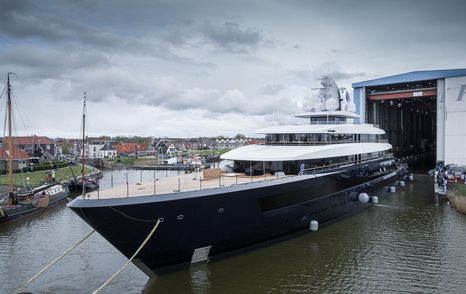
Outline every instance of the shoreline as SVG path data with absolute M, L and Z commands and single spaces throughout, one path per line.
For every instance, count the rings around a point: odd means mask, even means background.
M 466 215 L 466 196 L 462 195 L 457 191 L 453 188 L 450 187 L 447 192 L 447 198 L 455 209 L 461 213 Z

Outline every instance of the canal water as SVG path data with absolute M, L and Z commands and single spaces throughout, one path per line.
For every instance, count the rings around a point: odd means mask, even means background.
M 414 181 L 381 199 L 379 205 L 370 207 L 337 223 L 321 228 L 318 232 L 310 233 L 257 250 L 208 264 L 201 265 L 150 280 L 137 268 L 131 264 L 100 293 L 367 293 L 466 293 L 466 216 L 460 214 L 445 201 L 435 207 L 432 193 L 433 183 L 430 177 L 416 173 Z M 14 293 L 17 288 L 77 241 L 90 232 L 91 228 L 66 207 L 64 203 L 38 214 L 0 227 L 0 293 Z M 96 289 L 126 262 L 126 258 L 99 235 L 95 233 L 40 277 L 22 290 L 37 293 L 90 293 Z M 125 182 L 127 172 L 129 180 L 151 179 L 153 172 L 121 171 L 106 171 L 101 185 L 111 185 L 110 180 L 113 173 L 114 184 Z M 178 172 L 157 172 L 157 178 Z

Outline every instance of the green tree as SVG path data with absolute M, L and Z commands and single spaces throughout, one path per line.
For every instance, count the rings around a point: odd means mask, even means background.
M 246 139 L 246 136 L 240 133 L 238 133 L 235 137 L 235 139 Z
M 67 155 L 65 154 L 69 154 L 69 151 L 68 140 L 65 139 L 63 142 L 62 149 L 62 154 Z

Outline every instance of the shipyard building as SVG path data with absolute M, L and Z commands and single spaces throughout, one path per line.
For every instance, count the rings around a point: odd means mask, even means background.
M 466 69 L 450 69 L 444 70 L 415 71 L 361 82 L 353 83 L 354 97 L 357 112 L 361 115 L 361 121 L 378 125 L 385 130 L 394 152 L 398 156 L 417 154 L 432 154 L 432 158 L 439 162 L 466 166 Z

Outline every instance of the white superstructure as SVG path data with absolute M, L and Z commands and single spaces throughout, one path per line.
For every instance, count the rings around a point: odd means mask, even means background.
M 253 169 L 252 164 L 261 165 L 263 170 L 269 169 L 275 171 L 296 172 L 296 166 L 304 166 L 308 168 L 323 165 L 336 164 L 344 162 L 356 162 L 362 160 L 383 157 L 392 147 L 384 137 L 385 131 L 372 125 L 366 124 L 354 124 L 353 119 L 360 117 L 356 113 L 338 110 L 328 111 L 310 111 L 294 115 L 300 118 L 308 119 L 309 124 L 274 126 L 261 129 L 255 132 L 266 136 L 264 144 L 244 146 L 230 151 L 222 155 L 221 158 L 235 161 L 235 168 L 240 171 L 247 169 Z
M 391 145 L 386 142 L 382 137 L 385 133 L 383 130 L 368 124 L 348 124 L 344 123 L 334 124 L 324 124 L 321 119 L 318 124 L 275 126 L 268 127 L 259 130 L 255 133 L 266 135 L 266 139 L 265 144 L 257 145 L 249 145 L 235 149 L 221 156 L 222 159 L 234 160 L 257 161 L 289 161 L 319 159 L 336 157 L 371 154 L 391 150 Z M 333 111 L 327 115 L 325 112 L 308 113 L 296 115 L 297 117 L 314 118 L 321 118 L 325 113 L 325 119 L 338 117 L 341 118 L 356 118 L 359 116 L 353 113 L 347 115 Z

